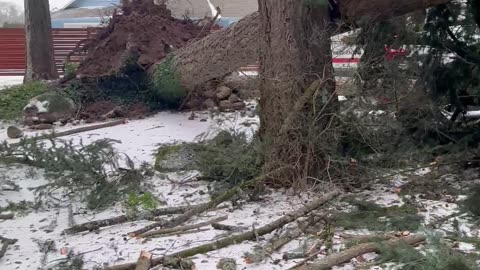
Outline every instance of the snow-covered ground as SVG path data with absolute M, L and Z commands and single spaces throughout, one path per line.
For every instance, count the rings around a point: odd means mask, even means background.
M 62 235 L 62 231 L 72 225 L 126 214 L 125 210 L 120 203 L 105 210 L 99 211 L 88 210 L 80 203 L 62 204 L 27 213 L 16 213 L 13 219 L 0 221 L 0 236 L 17 239 L 17 243 L 9 247 L 4 257 L 0 259 L 0 270 L 25 270 L 38 269 L 42 265 L 51 265 L 66 257 L 66 252 L 72 251 L 76 254 L 84 254 L 87 269 L 136 261 L 142 250 L 150 251 L 156 257 L 214 241 L 226 235 L 222 232 L 209 227 L 196 233 L 156 238 L 147 241 L 128 237 L 127 233 L 148 225 L 151 221 L 134 221 L 103 228 L 94 232 L 85 232 L 72 235 Z M 191 142 L 214 133 L 221 129 L 244 131 L 251 135 L 257 128 L 259 121 L 257 117 L 249 117 L 239 112 L 216 115 L 206 112 L 196 112 L 195 120 L 188 120 L 190 113 L 161 112 L 145 119 L 130 121 L 124 124 L 81 133 L 60 138 L 87 144 L 99 139 L 107 138 L 117 140 L 116 149 L 128 155 L 138 164 L 144 162 L 153 163 L 155 151 L 159 144 L 185 141 Z M 237 208 L 226 202 L 226 207 L 203 213 L 187 223 L 192 224 L 223 216 L 229 217 L 222 224 L 242 226 L 249 228 L 257 228 L 277 219 L 289 211 L 299 208 L 319 195 L 307 192 L 297 195 L 289 190 L 272 190 L 261 202 L 246 202 Z M 287 269 L 303 259 L 282 261 L 282 253 L 297 249 L 305 243 L 304 239 L 291 242 L 260 264 L 247 264 L 243 258 L 244 253 L 252 251 L 252 247 L 269 239 L 273 234 L 258 237 L 258 242 L 248 241 L 204 254 L 195 256 L 196 269 L 203 270 L 215 269 L 220 258 L 234 258 L 239 269 L 256 269 L 260 270 Z M 162 207 L 197 204 L 208 201 L 207 182 L 195 181 L 182 185 L 182 180 L 194 176 L 195 172 L 177 172 L 168 174 L 168 178 L 158 173 L 147 180 L 151 187 L 151 192 L 165 203 Z M 8 202 L 33 201 L 35 197 L 32 189 L 46 183 L 42 170 L 14 164 L 9 166 L 0 165 L 0 183 L 14 183 L 19 186 L 19 190 L 0 190 L 0 206 L 6 206 Z M 409 181 L 392 175 L 390 181 L 358 194 L 381 205 L 389 206 L 402 204 L 402 199 L 394 189 Z M 445 217 L 457 211 L 457 204 L 418 199 L 420 204 L 424 206 L 422 212 L 428 223 L 434 218 Z M 464 222 L 461 229 L 469 236 L 479 236 L 478 229 Z M 55 244 L 55 248 L 48 252 L 41 251 L 39 244 L 51 239 Z M 342 266 L 333 268 L 337 270 L 356 269 L 357 259 Z M 0 141 L 6 140 L 10 143 L 17 142 L 6 138 L 5 125 L 0 124 Z M 335 248 L 342 247 L 342 239 L 338 231 L 334 238 Z M 56 132 L 79 127 L 78 126 L 57 127 Z M 34 136 L 37 132 L 27 131 L 26 136 Z M 373 258 L 372 254 L 362 256 L 366 260 Z M 416 174 L 428 173 L 428 171 L 420 171 Z M 472 246 L 462 244 L 466 249 Z M 253 102 L 247 106 L 254 106 Z
M 0 76 L 0 90 L 13 85 L 21 84 L 23 81 L 23 76 Z

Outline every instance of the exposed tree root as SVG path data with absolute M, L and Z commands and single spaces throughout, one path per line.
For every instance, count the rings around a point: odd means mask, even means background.
M 301 209 L 288 213 L 284 216 L 260 228 L 236 235 L 230 236 L 216 241 L 212 243 L 207 244 L 177 252 L 167 256 L 153 259 L 152 261 L 154 266 L 161 264 L 167 259 L 172 259 L 170 258 L 178 259 L 190 257 L 199 254 L 204 254 L 208 252 L 226 247 L 230 245 L 240 243 L 244 241 L 256 239 L 257 236 L 261 236 L 269 233 L 303 216 L 304 216 L 328 202 L 340 194 L 340 190 L 334 190 L 324 195 L 313 202 L 306 205 Z M 105 268 L 111 270 L 126 270 L 135 269 L 137 263 L 126 263 L 128 264 L 118 265 Z
M 358 245 L 347 250 L 337 253 L 333 254 L 314 263 L 294 268 L 296 270 L 325 270 L 329 269 L 334 266 L 342 264 L 348 262 L 354 258 L 367 253 L 374 252 L 379 252 L 380 243 L 371 242 Z M 426 240 L 426 237 L 423 235 L 414 235 L 406 237 L 397 239 L 383 242 L 390 246 L 397 245 L 403 242 L 408 244 L 413 245 L 417 244 Z

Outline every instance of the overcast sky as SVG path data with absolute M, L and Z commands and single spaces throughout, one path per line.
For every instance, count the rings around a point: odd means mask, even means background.
M 59 9 L 65 6 L 71 0 L 49 0 L 51 10 L 55 9 Z M 25 0 L 2 0 L 4 1 L 13 3 L 19 6 L 23 9 L 24 1 Z

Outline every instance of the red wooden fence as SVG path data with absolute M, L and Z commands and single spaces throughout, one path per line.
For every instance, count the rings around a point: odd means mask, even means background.
M 23 76 L 25 72 L 26 62 L 26 56 L 25 33 L 23 28 L 0 28 L 0 76 Z M 52 31 L 55 57 L 56 66 L 60 74 L 63 74 L 63 66 L 68 55 L 73 50 L 74 50 L 81 41 L 92 37 L 98 32 L 98 28 L 83 28 L 77 29 L 63 28 L 61 29 L 53 29 Z M 78 63 L 83 56 L 79 54 L 75 54 L 71 59 L 71 63 Z

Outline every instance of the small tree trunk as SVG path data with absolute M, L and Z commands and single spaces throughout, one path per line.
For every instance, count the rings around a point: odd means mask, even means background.
M 55 63 L 53 47 L 53 42 L 51 24 L 51 20 L 48 0 L 25 0 L 25 29 L 26 37 L 27 59 L 27 68 L 24 80 L 25 82 L 35 80 L 49 80 L 58 78 Z
M 261 71 L 261 99 L 260 103 L 261 113 L 260 137 L 270 144 L 269 151 L 266 157 L 266 170 L 270 171 L 276 168 L 285 168 L 280 174 L 272 176 L 279 185 L 294 185 L 303 184 L 308 177 L 312 176 L 317 177 L 320 171 L 324 168 L 326 151 L 318 148 L 323 145 L 329 148 L 333 144 L 327 139 L 329 133 L 327 129 L 337 108 L 332 62 L 330 21 L 328 5 L 319 3 L 311 4 L 294 0 L 263 0 L 259 2 L 261 23 L 261 32 L 263 36 L 260 55 Z M 311 91 L 310 87 L 316 81 L 320 81 L 317 88 Z M 306 104 L 296 104 L 296 100 L 305 100 Z

